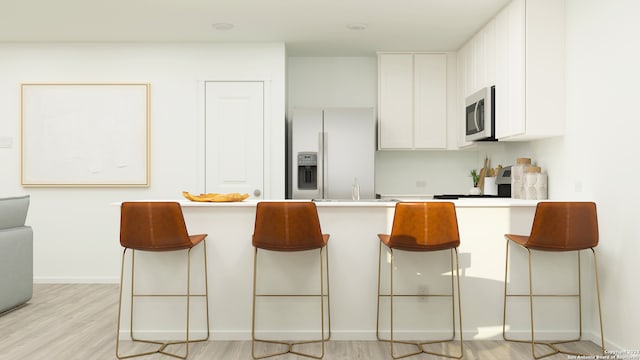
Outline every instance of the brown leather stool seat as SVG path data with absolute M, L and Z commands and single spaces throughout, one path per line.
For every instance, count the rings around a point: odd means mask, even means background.
M 380 241 L 379 260 L 376 333 L 378 340 L 391 343 L 391 356 L 395 359 L 416 355 L 423 353 L 452 358 L 461 359 L 463 355 L 462 326 L 460 292 L 458 253 L 457 249 L 460 243 L 455 205 L 451 202 L 400 202 L 396 204 L 391 234 L 378 234 Z M 424 297 L 429 296 L 446 296 L 451 298 L 452 306 L 452 335 L 450 339 L 418 342 L 400 341 L 394 339 L 394 296 Z M 451 278 L 451 292 L 447 294 L 394 294 L 394 254 L 396 250 L 416 252 L 428 252 L 446 250 L 450 250 Z M 454 252 L 455 256 L 457 287 L 457 297 L 459 318 L 460 344 L 460 356 L 455 356 L 428 351 L 424 346 L 428 344 L 447 342 L 453 341 L 456 337 L 454 303 Z M 380 303 L 380 297 L 390 297 L 390 339 L 382 339 L 379 333 Z M 381 294 L 381 273 L 382 247 L 383 243 L 387 247 L 390 254 L 389 258 L 390 282 L 390 294 Z M 393 348 L 396 343 L 415 345 L 418 351 L 402 355 L 396 355 Z
M 595 280 L 600 326 L 602 355 L 605 355 L 599 288 L 596 254 L 594 248 L 598 245 L 599 237 L 596 204 L 592 202 L 540 202 L 537 206 L 530 235 L 528 236 L 509 234 L 505 234 L 506 242 L 505 282 L 503 317 L 503 338 L 508 341 L 531 343 L 532 356 L 537 359 L 560 353 L 578 356 L 585 355 L 562 350 L 556 346 L 559 344 L 580 341 L 582 336 L 582 296 L 580 251 L 590 249 L 593 255 L 594 263 Z M 551 342 L 535 341 L 533 299 L 540 296 L 578 297 L 580 322 L 579 327 L 579 336 L 575 339 Z M 544 252 L 566 252 L 573 251 L 577 252 L 578 294 L 534 294 L 532 280 L 532 250 Z M 518 296 L 524 296 L 529 297 L 530 313 L 530 325 L 531 337 L 530 341 L 508 338 L 506 333 L 507 313 L 507 298 Z M 528 294 L 514 294 L 508 293 L 509 256 L 509 245 L 513 242 L 528 253 L 528 264 L 529 288 Z M 547 345 L 553 351 L 540 356 L 535 355 L 535 344 Z M 556 276 L 561 276 L 561 272 L 556 272 Z
M 307 357 L 319 359 L 324 356 L 325 342 L 329 340 L 331 334 L 330 311 L 328 245 L 329 235 L 322 233 L 315 203 L 309 202 L 258 202 L 256 210 L 255 226 L 252 241 L 254 248 L 253 310 L 252 315 L 252 358 L 259 359 L 289 353 Z M 320 299 L 321 336 L 319 340 L 292 342 L 259 339 L 255 338 L 256 313 L 256 298 L 266 296 L 297 296 L 314 296 Z M 320 278 L 320 289 L 319 294 L 306 295 L 292 294 L 271 294 L 257 293 L 257 262 L 259 249 L 264 250 L 282 252 L 295 252 L 313 250 L 319 250 Z M 286 351 L 263 355 L 255 355 L 255 342 L 277 344 L 286 346 Z M 321 343 L 320 355 L 316 355 L 299 352 L 294 349 L 295 345 L 314 343 Z M 327 300 L 328 334 L 325 338 L 324 306 L 325 296 Z M 323 279 L 326 274 L 326 296 Z M 325 260 L 326 267 L 322 264 Z
M 117 359 L 123 359 L 154 354 L 158 353 L 184 359 L 189 356 L 189 343 L 208 340 L 209 336 L 208 294 L 206 252 L 206 234 L 188 235 L 180 204 L 176 202 L 124 202 L 121 206 L 120 242 L 123 248 L 118 314 L 116 344 L 116 355 Z M 150 296 L 165 296 L 169 297 L 182 296 L 186 297 L 186 328 L 184 341 L 170 341 L 166 342 L 138 339 L 134 336 L 134 298 Z M 172 251 L 185 251 L 187 263 L 187 289 L 186 294 L 144 294 L 136 293 L 134 288 L 135 262 L 135 251 L 161 252 Z M 119 338 L 122 301 L 122 291 L 125 268 L 125 256 L 128 249 L 131 249 L 131 287 L 129 335 L 132 341 L 159 345 L 156 350 L 127 355 L 121 355 Z M 205 297 L 207 332 L 206 337 L 199 339 L 189 339 L 189 313 L 191 297 Z M 190 277 L 191 263 L 191 249 L 202 242 L 203 246 L 205 294 L 192 294 Z M 166 351 L 167 346 L 185 344 L 185 355 L 180 355 Z

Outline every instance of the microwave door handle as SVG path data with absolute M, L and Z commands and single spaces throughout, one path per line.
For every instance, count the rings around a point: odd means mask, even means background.
M 480 127 L 478 121 L 478 108 L 480 101 L 478 101 L 475 103 L 474 114 L 474 121 L 476 128 L 477 131 L 480 131 Z

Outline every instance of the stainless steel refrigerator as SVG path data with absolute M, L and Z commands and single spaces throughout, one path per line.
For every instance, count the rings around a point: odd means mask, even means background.
M 373 108 L 296 108 L 293 113 L 291 125 L 291 158 L 289 171 L 292 199 L 351 199 L 359 197 L 361 199 L 374 199 L 375 134 L 375 122 Z M 358 196 L 354 196 L 354 189 Z

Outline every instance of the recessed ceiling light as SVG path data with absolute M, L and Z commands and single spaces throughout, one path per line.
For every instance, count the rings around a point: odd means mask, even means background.
M 353 24 L 348 24 L 346 27 L 351 30 L 363 30 L 367 29 L 367 24 L 361 23 L 351 23 Z
M 225 31 L 230 30 L 234 27 L 234 25 L 230 23 L 216 23 L 212 25 L 214 29 L 221 31 Z

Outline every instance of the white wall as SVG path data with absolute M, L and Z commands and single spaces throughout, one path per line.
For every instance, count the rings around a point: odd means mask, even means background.
M 288 115 L 292 114 L 293 107 L 377 107 L 377 59 L 373 57 L 288 57 L 287 62 L 287 103 Z
M 289 117 L 294 107 L 372 107 L 377 110 L 377 57 L 289 57 L 287 61 L 287 106 Z M 479 168 L 481 164 L 477 158 L 477 152 L 467 151 L 458 153 L 438 151 L 377 151 L 376 156 L 376 192 L 383 194 L 425 194 L 448 193 L 466 193 L 472 185 L 468 173 L 473 168 Z
M 605 337 L 611 349 L 640 349 L 640 288 L 638 284 L 638 257 L 640 253 L 640 231 L 637 214 L 633 208 L 640 200 L 638 189 L 637 143 L 640 126 L 638 119 L 638 85 L 640 81 L 640 50 L 637 37 L 640 31 L 637 15 L 640 11 L 640 3 L 632 0 L 566 0 L 566 44 L 567 114 L 566 133 L 565 137 L 534 142 L 528 145 L 511 145 L 511 150 L 535 158 L 549 173 L 549 188 L 551 199 L 595 200 L 597 204 L 600 235 L 598 250 L 603 309 Z M 595 315 L 590 322 L 591 332 L 598 334 Z
M 478 169 L 482 166 L 476 152 L 469 151 L 382 151 L 377 154 L 376 186 L 380 194 L 467 194 L 473 185 L 470 173 L 471 169 Z
M 640 289 L 637 276 L 637 264 L 640 251 L 640 230 L 632 205 L 640 201 L 640 193 L 634 190 L 638 185 L 638 169 L 634 166 L 638 134 L 640 130 L 637 107 L 638 84 L 640 84 L 640 49 L 637 36 L 640 32 L 640 25 L 636 16 L 640 11 L 640 3 L 630 0 L 601 1 L 569 0 L 567 6 L 567 131 L 571 135 L 565 137 L 565 164 L 571 164 L 565 183 L 559 187 L 569 193 L 580 194 L 580 189 L 585 197 L 592 197 L 598 202 L 601 242 L 600 246 L 606 338 L 623 349 L 640 349 Z M 546 144 L 542 143 L 536 147 L 544 148 Z
M 0 96 L 3 105 L 0 109 L 0 136 L 13 138 L 12 148 L 0 148 L 0 196 L 31 193 L 32 201 L 27 221 L 34 229 L 34 276 L 37 281 L 114 281 L 118 279 L 120 246 L 118 242 L 119 216 L 118 208 L 109 204 L 119 201 L 141 199 L 180 199 L 182 190 L 193 192 L 202 191 L 202 144 L 200 128 L 203 120 L 203 80 L 265 80 L 270 90 L 266 104 L 265 144 L 269 144 L 264 153 L 270 160 L 266 168 L 265 193 L 267 197 L 282 198 L 284 194 L 285 49 L 283 44 L 0 44 Z M 151 86 L 151 186 L 147 188 L 21 188 L 20 180 L 20 82 L 149 82 Z

